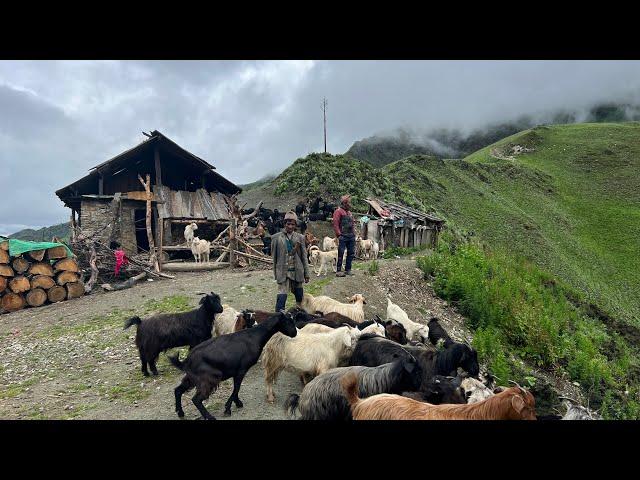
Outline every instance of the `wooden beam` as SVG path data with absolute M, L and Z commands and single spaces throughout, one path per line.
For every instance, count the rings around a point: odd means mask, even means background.
M 104 190 L 103 186 L 104 183 L 104 179 L 102 174 L 99 174 L 98 183 L 98 188 L 99 192 L 98 193 L 99 195 L 103 195 Z
M 157 144 L 156 143 L 154 150 L 155 173 L 156 175 L 156 185 L 158 186 L 162 186 L 162 182 L 161 167 L 159 149 Z
M 149 261 L 151 268 L 153 268 L 155 272 L 160 273 L 158 261 L 155 250 L 155 244 L 151 224 L 151 200 L 152 196 L 151 191 L 151 185 L 150 174 L 146 174 L 146 183 L 139 174 L 138 178 L 140 182 L 144 187 L 147 195 L 146 208 L 146 227 L 149 244 L 150 257 Z

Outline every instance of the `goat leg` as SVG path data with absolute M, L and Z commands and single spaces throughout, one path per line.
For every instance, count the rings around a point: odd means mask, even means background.
M 243 404 L 240 400 L 238 395 L 241 384 L 246 372 L 239 374 L 234 378 L 234 387 L 233 391 L 231 395 L 225 404 L 225 408 L 224 415 L 229 417 L 231 414 L 231 405 L 232 401 L 235 403 L 237 408 L 243 408 Z
M 194 387 L 193 383 L 189 379 L 189 377 L 185 375 L 180 385 L 174 389 L 175 401 L 175 410 L 180 418 L 183 418 L 185 414 L 182 408 L 181 398 L 184 392 L 188 391 L 190 389 Z
M 207 397 L 197 390 L 196 389 L 196 394 L 192 397 L 192 401 L 201 414 L 205 420 L 216 420 L 214 416 L 210 414 L 210 413 L 203 404 L 203 402 Z
M 158 375 L 158 371 L 156 367 L 156 362 L 158 357 L 156 357 L 154 358 L 148 362 L 149 364 L 149 366 L 153 375 L 156 376 Z
M 141 370 L 144 376 L 148 376 L 150 375 L 147 368 L 147 360 L 145 356 L 141 354 L 140 356 L 141 362 Z

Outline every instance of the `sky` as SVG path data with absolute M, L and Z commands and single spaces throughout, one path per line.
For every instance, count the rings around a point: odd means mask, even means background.
M 330 153 L 344 153 L 356 140 L 401 128 L 426 129 L 443 127 L 469 130 L 493 122 L 559 109 L 581 109 L 602 101 L 637 101 L 640 97 L 640 61 L 297 61 L 0 61 L 0 234 L 9 234 L 24 228 L 39 228 L 68 220 L 70 213 L 53 192 L 86 175 L 90 168 L 144 141 L 143 131 L 159 130 L 178 144 L 216 166 L 218 172 L 236 184 L 248 183 L 281 171 L 298 158 L 323 149 L 322 98 L 327 97 L 327 148 Z

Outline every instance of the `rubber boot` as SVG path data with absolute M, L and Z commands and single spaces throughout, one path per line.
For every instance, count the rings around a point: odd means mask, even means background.
M 296 300 L 297 306 L 301 306 L 300 305 L 303 299 L 303 288 L 301 287 L 297 287 L 299 288 L 294 288 L 294 295 Z
M 277 297 L 276 308 L 276 312 L 280 312 L 280 311 L 285 309 L 288 294 L 278 294 Z

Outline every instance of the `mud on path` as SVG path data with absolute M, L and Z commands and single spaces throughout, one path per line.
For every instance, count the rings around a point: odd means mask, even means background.
M 134 342 L 135 327 L 123 331 L 123 321 L 133 315 L 144 316 L 157 311 L 177 311 L 195 307 L 200 297 L 196 292 L 213 291 L 221 295 L 223 301 L 238 309 L 251 308 L 270 310 L 274 308 L 276 289 L 271 270 L 176 273 L 176 279 L 146 282 L 124 291 L 95 294 L 55 305 L 0 315 L 0 419 L 175 419 L 173 390 L 181 378 L 181 373 L 168 363 L 167 354 L 161 354 L 158 363 L 159 376 L 144 377 L 140 371 L 138 355 Z M 367 299 L 365 314 L 368 319 L 377 314 L 385 318 L 387 293 L 416 321 L 426 322 L 431 315 L 439 316 L 453 338 L 472 340 L 464 326 L 463 318 L 444 302 L 437 298 L 416 267 L 413 258 L 381 260 L 378 275 L 365 274 L 366 263 L 356 263 L 353 277 L 336 278 L 333 274 L 323 277 L 312 276 L 311 282 L 304 290 L 314 294 L 325 294 L 342 301 L 355 293 L 363 293 Z M 285 419 L 282 403 L 290 393 L 301 393 L 302 385 L 296 376 L 283 371 L 275 386 L 276 403 L 272 405 L 265 401 L 264 370 L 258 362 L 248 373 L 239 392 L 245 408 L 232 407 L 232 419 Z M 232 380 L 226 380 L 205 404 L 214 416 L 223 420 L 224 403 L 232 391 Z M 187 419 L 196 419 L 200 416 L 190 399 L 193 393 L 189 391 L 182 400 Z M 287 306 L 294 305 L 291 297 Z

